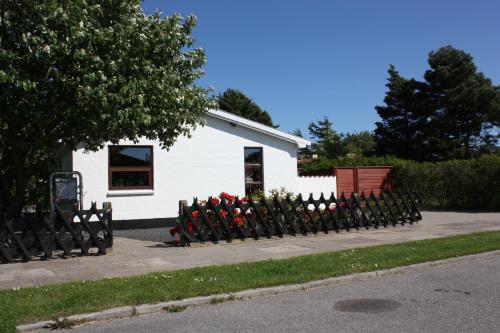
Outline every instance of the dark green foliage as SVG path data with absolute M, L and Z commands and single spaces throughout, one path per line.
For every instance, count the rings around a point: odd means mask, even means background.
M 217 97 L 217 101 L 221 110 L 267 125 L 273 127 L 278 127 L 278 125 L 274 124 L 268 112 L 263 110 L 250 98 L 240 91 L 235 89 L 228 89 Z
M 429 138 L 429 134 L 427 120 L 432 111 L 424 102 L 427 96 L 426 91 L 425 84 L 414 80 L 409 80 L 402 78 L 392 65 L 388 70 L 389 76 L 387 85 L 388 91 L 384 99 L 385 106 L 376 106 L 377 112 L 382 119 L 381 121 L 376 123 L 376 128 L 374 132 L 377 148 L 377 152 L 382 155 L 394 155 L 400 158 L 422 160 L 430 159 L 434 151 L 439 150 L 439 142 L 432 138 Z
M 471 55 L 450 46 L 446 46 L 430 53 L 428 58 L 429 68 L 425 73 L 423 82 L 412 79 L 406 79 L 400 76 L 393 66 L 389 67 L 388 90 L 384 100 L 385 105 L 375 107 L 382 120 L 376 123 L 375 135 L 378 153 L 395 155 L 402 158 L 424 161 L 437 161 L 458 158 L 469 158 L 483 152 L 491 151 L 498 138 L 500 99 L 499 88 L 492 85 L 491 81 L 485 77 L 483 73 L 478 72 Z
M 324 118 L 315 122 L 310 123 L 308 127 L 309 132 L 311 137 L 314 141 L 311 146 L 312 153 L 322 157 L 329 158 L 336 158 L 342 155 L 342 151 L 341 138 L 339 134 L 333 129 L 333 123 L 325 116 Z
M 486 155 L 479 158 L 468 160 L 453 160 L 441 162 L 420 162 L 399 159 L 394 157 L 372 157 L 353 159 L 344 158 L 340 159 L 319 159 L 303 166 L 304 174 L 326 173 L 331 174 L 334 167 L 347 166 L 395 166 L 390 176 L 390 182 L 397 188 L 404 188 L 416 189 L 422 196 L 424 200 L 424 208 L 429 209 L 478 210 L 485 210 L 500 211 L 500 155 Z
M 372 133 L 368 131 L 362 131 L 358 133 L 349 133 L 341 134 L 341 141 L 343 149 L 343 154 L 353 154 L 357 157 L 359 157 L 373 153 L 375 148 L 375 144 L 374 137 Z
M 331 159 L 340 158 L 348 154 L 358 157 L 369 155 L 374 153 L 375 143 L 374 138 L 372 133 L 368 131 L 362 131 L 358 133 L 337 133 L 333 127 L 333 124 L 326 115 L 323 119 L 310 123 L 308 127 L 310 136 L 314 141 L 310 149 L 306 152 L 310 154 L 315 154 L 322 158 L 327 158 Z M 299 129 L 294 132 L 301 136 L 302 134 Z
M 500 156 L 486 156 L 470 160 L 453 160 L 435 163 L 430 162 L 420 163 L 408 161 L 396 165 L 390 176 L 390 182 L 397 188 L 404 188 L 417 189 L 424 201 L 424 208 L 439 209 L 468 210 L 477 210 L 500 211 Z

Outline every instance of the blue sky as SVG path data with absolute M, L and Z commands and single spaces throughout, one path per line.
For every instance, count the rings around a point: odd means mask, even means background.
M 148 14 L 158 9 L 166 15 L 176 12 L 183 15 L 194 14 L 199 18 L 194 33 L 198 46 L 205 49 L 207 57 L 206 74 L 200 83 L 205 86 L 214 86 L 216 95 L 228 88 L 240 89 L 269 113 L 282 130 L 289 131 L 299 128 L 307 135 L 307 124 L 326 115 L 332 120 L 336 130 L 342 132 L 349 131 L 372 130 L 378 118 L 373 106 L 382 103 L 386 89 L 387 67 L 393 63 L 403 76 L 421 78 L 426 69 L 428 52 L 449 44 L 472 54 L 479 69 L 496 84 L 500 84 L 500 1 L 462 1 L 440 0 L 396 1 L 270 0 L 233 1 L 229 0 L 146 0 L 141 4 Z

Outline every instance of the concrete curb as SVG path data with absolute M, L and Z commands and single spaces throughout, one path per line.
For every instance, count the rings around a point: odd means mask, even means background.
M 98 312 L 76 315 L 65 317 L 69 320 L 79 324 L 88 322 L 92 322 L 163 312 L 165 308 L 179 306 L 188 307 L 192 307 L 211 304 L 216 300 L 219 302 L 254 298 L 316 288 L 321 287 L 332 286 L 384 276 L 410 272 L 426 268 L 461 262 L 477 258 L 486 258 L 500 255 L 500 250 L 495 251 L 441 260 L 422 263 L 382 270 L 361 273 L 307 282 L 299 284 L 283 285 L 239 291 L 239 292 L 189 298 L 187 299 L 135 306 L 127 306 L 114 308 Z M 52 320 L 17 326 L 17 332 L 27 332 L 47 328 L 56 322 Z

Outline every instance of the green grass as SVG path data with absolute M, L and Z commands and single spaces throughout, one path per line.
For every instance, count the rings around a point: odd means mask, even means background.
M 106 279 L 94 281 L 83 281 L 42 287 L 0 291 L 0 332 L 14 332 L 17 324 L 68 316 L 74 314 L 97 311 L 113 307 L 182 299 L 190 297 L 223 293 L 268 286 L 299 283 L 319 279 L 400 266 L 496 250 L 500 249 L 500 231 L 496 231 L 395 244 L 303 256 L 285 259 L 181 270 L 171 272 L 150 274 L 134 277 Z

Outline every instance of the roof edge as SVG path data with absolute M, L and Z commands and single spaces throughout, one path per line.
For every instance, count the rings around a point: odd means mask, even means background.
M 284 132 L 272 127 L 247 119 L 243 117 L 232 114 L 221 110 L 211 109 L 207 111 L 207 115 L 233 123 L 241 126 L 247 128 L 272 136 L 282 140 L 290 142 L 296 144 L 298 148 L 304 148 L 309 145 L 311 145 L 310 141 L 300 137 Z

